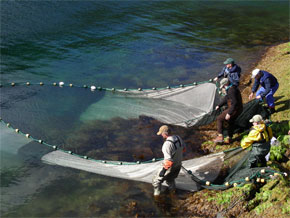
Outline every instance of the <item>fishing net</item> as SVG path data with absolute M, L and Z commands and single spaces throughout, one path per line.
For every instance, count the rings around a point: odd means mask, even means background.
M 79 87 L 71 85 L 66 86 L 40 84 L 36 85 L 14 84 L 7 86 L 1 87 L 1 152 L 13 148 L 15 154 L 22 145 L 34 149 L 32 141 L 38 143 L 40 147 L 49 147 L 52 151 L 44 155 L 41 159 L 46 163 L 68 167 L 108 176 L 151 183 L 154 173 L 162 163 L 160 149 L 161 142 L 156 140 L 153 136 L 160 124 L 165 123 L 185 127 L 208 124 L 216 118 L 218 111 L 212 111 L 215 102 L 218 98 L 216 94 L 216 85 L 211 83 L 201 83 L 187 86 L 169 87 L 163 89 L 127 90 L 106 89 L 99 87 L 95 89 L 85 86 Z M 226 187 L 223 182 L 228 181 L 231 185 L 240 180 L 233 176 L 225 178 L 227 174 L 236 175 L 239 170 L 247 158 L 249 151 L 240 148 L 229 151 L 190 159 L 183 161 L 183 167 L 177 179 L 177 187 L 184 190 L 195 191 L 202 187 L 221 189 Z M 262 107 L 255 100 L 245 106 L 245 111 L 236 125 L 241 128 L 245 128 L 249 124 L 241 121 L 248 120 Z M 133 162 L 135 159 L 132 154 L 133 149 L 148 155 L 144 159 Z M 125 132 L 132 132 L 131 136 L 124 137 Z M 212 185 L 217 178 L 221 184 Z M 149 146 L 140 143 L 144 139 Z M 235 173 L 231 173 L 231 169 L 235 169 Z M 152 159 L 147 157 L 158 157 Z M 86 141 L 89 137 L 91 141 Z
M 132 90 L 118 90 L 118 92 L 106 92 L 104 98 L 91 105 L 81 116 L 81 120 L 98 120 L 111 119 L 114 117 L 121 117 L 126 119 L 131 118 L 136 118 L 141 115 L 152 117 L 163 123 L 177 125 L 187 127 L 193 126 L 197 122 L 206 114 L 212 110 L 216 94 L 216 85 L 212 83 L 205 83 L 203 84 L 186 86 L 160 89 Z

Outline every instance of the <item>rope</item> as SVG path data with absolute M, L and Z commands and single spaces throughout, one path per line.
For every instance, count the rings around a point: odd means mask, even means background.
M 141 91 L 139 92 L 150 90 L 155 90 L 155 91 L 168 89 L 175 88 L 181 88 L 199 85 L 213 82 L 213 80 L 211 79 L 207 81 L 196 82 L 192 82 L 194 83 L 184 85 L 182 84 L 170 87 L 170 86 L 158 88 L 153 87 L 152 89 L 144 89 L 140 88 L 136 89 L 128 89 L 126 88 L 122 89 L 108 88 L 104 88 L 100 86 L 98 87 L 94 86 L 90 86 L 91 91 L 97 90 L 101 91 L 105 91 L 120 92 L 124 93 L 124 91 L 128 92 L 133 91 Z M 89 89 L 88 88 L 90 87 L 86 84 L 82 86 L 80 85 L 75 85 L 71 83 L 70 84 L 66 84 L 63 82 L 55 83 L 57 82 L 51 83 L 47 83 L 47 84 L 43 82 L 35 83 L 25 82 L 21 82 L 17 83 L 13 82 L 12 83 L 0 84 L 0 88 L 3 87 L 8 87 L 13 86 L 11 87 L 20 86 L 37 86 L 35 85 L 41 86 L 45 86 L 43 85 L 49 86 L 72 87 Z M 210 114 L 216 111 L 214 109 L 209 111 L 209 112 L 199 116 L 192 119 L 186 120 L 180 121 L 182 122 L 170 123 L 173 125 L 185 124 L 188 128 L 189 127 L 191 123 L 195 121 L 200 119 L 200 118 Z M 219 94 L 221 94 L 221 92 L 217 82 L 215 84 L 218 90 L 219 90 Z
M 256 182 L 259 182 L 264 183 L 264 182 L 261 178 L 269 179 L 272 177 L 270 176 L 264 176 L 264 174 L 269 173 L 273 173 L 274 175 L 278 174 L 287 176 L 286 173 L 282 173 L 274 170 L 267 169 L 263 169 L 259 172 L 257 172 L 249 177 L 247 177 L 244 179 L 228 182 L 222 185 L 214 184 L 212 184 L 208 181 L 201 180 L 196 176 L 191 172 L 193 171 L 188 170 L 182 166 L 182 167 L 191 177 L 193 181 L 199 184 L 204 188 L 211 189 L 224 189 L 228 188 L 232 186 L 237 187 L 235 186 L 240 186 L 244 183 L 248 182 L 256 178 Z M 103 160 L 99 160 L 91 158 L 87 156 L 77 154 L 71 151 L 65 150 L 60 148 L 56 145 L 53 145 L 43 141 L 44 140 L 34 138 L 30 134 L 26 133 L 26 134 L 19 130 L 19 129 L 12 127 L 10 123 L 5 122 L 2 118 L 0 118 L 0 122 L 6 125 L 8 129 L 9 128 L 12 129 L 17 133 L 38 143 L 49 147 L 54 150 L 58 150 L 65 153 L 78 157 L 105 164 L 118 165 L 134 165 L 150 163 L 158 161 L 163 160 L 163 158 L 157 158 L 159 159 L 154 158 L 151 160 L 140 162 L 142 161 L 132 162 L 113 161 Z M 240 147 L 236 147 L 236 148 L 229 149 L 223 152 L 225 153 L 236 150 L 240 149 Z
M 23 82 L 16 82 L 18 83 L 12 82 L 10 83 L 0 84 L 0 88 L 2 87 L 6 87 L 10 86 L 14 87 L 15 86 L 20 86 L 24 85 L 28 86 L 32 85 L 36 85 L 45 86 L 43 85 L 50 86 L 54 86 L 69 87 L 86 88 L 90 88 L 93 90 L 98 89 L 96 90 L 103 91 L 114 91 L 118 92 L 131 91 L 138 91 L 143 92 L 141 91 L 156 90 L 162 90 L 174 88 L 180 88 L 194 86 L 202 84 L 209 83 L 213 82 L 213 80 L 211 79 L 207 81 L 195 82 L 188 84 L 183 84 L 172 86 L 163 87 L 159 88 L 153 87 L 152 89 L 146 88 L 144 89 L 140 87 L 140 88 L 133 89 L 123 88 L 124 89 L 108 88 L 99 86 L 97 87 L 93 85 L 91 86 L 86 85 L 86 84 L 82 86 L 80 85 L 76 85 L 71 83 L 67 84 L 63 82 L 55 83 L 57 82 L 51 83 L 47 83 L 41 82 L 37 83 Z M 216 86 L 218 87 L 217 84 L 216 82 Z
M 58 150 L 65 153 L 76 156 L 77 157 L 82 158 L 101 163 L 115 165 L 133 165 L 150 163 L 158 161 L 163 160 L 163 158 L 154 158 L 151 160 L 140 162 L 142 161 L 132 162 L 112 161 L 104 160 L 100 160 L 94 159 L 84 155 L 80 155 L 70 151 L 62 149 L 55 145 L 50 144 L 40 139 L 35 138 L 28 134 L 23 133 L 19 129 L 12 127 L 10 123 L 5 122 L 1 117 L 0 119 L 1 123 L 5 124 L 8 128 L 12 129 L 17 133 L 22 135 L 38 143 L 49 147 L 54 150 Z M 202 187 L 207 188 L 215 189 L 220 188 L 224 189 L 230 186 L 237 186 L 241 183 L 244 183 L 255 178 L 261 178 L 262 174 L 267 173 L 274 173 L 283 174 L 276 171 L 267 170 L 261 174 L 258 172 L 248 177 L 236 181 L 228 182 L 223 185 L 212 184 L 208 181 L 204 181 L 193 175 L 191 171 L 186 169 L 182 167 L 191 177 L 193 181 L 194 181 L 201 185 Z M 83 88 L 87 89 L 89 86 L 84 84 L 83 86 L 70 84 L 64 84 L 63 82 L 55 83 L 44 84 L 43 82 L 38 83 L 22 82 L 19 83 L 14 83 L 0 84 L 0 87 L 16 86 L 27 85 L 25 86 L 37 85 L 42 86 L 46 85 L 47 86 L 51 86 L 70 87 Z M 106 88 L 91 86 L 90 85 L 91 90 L 93 91 L 96 89 L 100 91 L 104 90 L 105 91 L 114 91 L 118 92 L 118 91 L 122 92 L 127 91 L 135 91 L 137 90 L 141 92 L 152 89 L 144 89 L 140 88 L 136 89 L 128 89 L 126 88 L 124 89 Z M 161 90 L 175 88 L 181 88 L 190 86 L 194 86 L 205 83 L 212 82 L 212 80 L 201 82 L 195 82 L 191 84 L 175 86 L 172 87 L 168 86 L 164 88 L 157 88 L 153 87 L 152 90 Z M 239 149 L 239 147 L 235 148 L 224 151 L 226 153 L 234 150 Z M 184 122 L 189 122 L 193 121 L 199 118 L 195 118 Z M 208 114 L 213 112 L 215 110 L 211 110 Z
M 240 187 L 244 186 L 242 185 L 251 181 L 254 181 L 258 183 L 265 183 L 265 179 L 268 180 L 272 178 L 272 176 L 281 175 L 287 176 L 287 173 L 284 173 L 280 172 L 270 169 L 262 169 L 259 171 L 258 171 L 250 176 L 243 179 L 227 182 L 227 181 L 223 184 L 222 185 L 209 183 L 211 182 L 209 181 L 205 181 L 200 179 L 196 176 L 193 174 L 191 170 L 187 170 L 186 168 L 182 166 L 183 170 L 190 176 L 192 180 L 200 185 L 204 188 L 209 189 L 218 190 L 216 189 L 223 190 L 232 187 Z M 267 175 L 270 174 L 269 176 Z
M 224 215 L 230 210 L 233 208 L 239 203 L 247 198 L 247 195 L 251 192 L 249 191 L 247 192 L 243 192 L 242 194 L 242 198 L 236 200 L 228 207 L 224 209 L 220 212 L 218 212 L 217 217 L 223 217 L 223 215 Z
M 84 155 L 80 155 L 73 152 L 69 150 L 65 150 L 60 148 L 56 145 L 53 145 L 46 142 L 40 139 L 35 138 L 30 135 L 31 134 L 25 133 L 24 133 L 18 129 L 13 127 L 12 126 L 11 124 L 6 122 L 1 118 L 0 117 L 0 122 L 4 124 L 9 128 L 13 130 L 17 133 L 27 138 L 31 139 L 36 142 L 40 144 L 42 144 L 54 150 L 58 150 L 71 155 L 86 159 L 97 162 L 106 164 L 119 165 L 133 165 L 150 163 L 158 161 L 163 160 L 163 158 L 153 158 L 152 160 L 144 161 L 130 162 L 116 161 L 100 160 L 94 159 Z
M 34 141 L 49 147 L 55 150 L 58 150 L 78 157 L 94 161 L 108 164 L 119 165 L 131 165 L 145 163 L 151 163 L 156 161 L 163 160 L 163 158 L 157 158 L 159 159 L 153 158 L 152 160 L 140 162 L 141 161 L 133 162 L 121 162 L 102 160 L 98 160 L 91 158 L 90 157 L 77 154 L 71 151 L 65 150 L 58 147 L 60 146 L 50 144 L 40 139 L 33 138 L 30 134 L 26 134 L 22 132 L 18 129 L 17 128 L 13 128 L 10 123 L 5 122 L 1 117 L 0 121 L 6 125 L 7 127 L 12 129 L 17 133 L 22 135 L 33 140 Z M 27 86 L 39 86 L 70 87 L 83 88 L 87 89 L 90 87 L 87 85 L 75 85 L 71 83 L 70 84 L 66 84 L 63 82 L 55 83 L 57 82 L 51 83 L 47 83 L 41 82 L 37 83 L 25 82 L 10 82 L 12 83 L 0 84 L 0 88 L 4 87 Z M 108 88 L 104 88 L 100 86 L 98 87 L 92 85 L 90 88 L 93 92 L 96 89 L 100 91 L 124 92 L 125 91 L 138 91 L 142 92 L 143 91 L 150 90 L 152 89 L 144 89 L 140 88 L 136 89 L 128 89 L 126 88 L 122 89 Z M 170 87 L 170 86 L 165 87 L 161 88 L 157 88 L 153 87 L 152 90 L 163 90 L 167 89 L 176 88 L 181 88 L 185 87 L 194 86 L 207 83 L 212 82 L 212 79 L 208 81 L 196 82 L 189 84 L 184 85 L 182 84 L 175 86 Z

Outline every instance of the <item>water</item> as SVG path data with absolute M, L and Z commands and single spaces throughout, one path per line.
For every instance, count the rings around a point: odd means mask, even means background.
M 229 57 L 233 57 L 242 68 L 244 74 L 249 72 L 266 47 L 289 39 L 289 2 L 237 1 L 226 2 L 188 1 L 55 1 L 1 1 L 1 83 L 16 82 L 52 82 L 63 81 L 67 83 L 94 85 L 103 87 L 130 88 L 162 87 L 206 80 L 214 77 L 223 66 L 222 62 Z M 24 142 L 20 139 L 23 146 L 8 150 L 7 143 L 1 137 L 1 216 L 27 217 L 104 216 L 132 216 L 137 213 L 155 216 L 166 216 L 175 214 L 174 208 L 157 205 L 153 202 L 151 184 L 142 184 L 104 177 L 41 163 L 40 157 L 49 150 L 32 142 Z M 86 144 L 90 147 L 97 143 L 102 145 L 94 155 L 114 159 L 148 158 L 152 155 L 160 155 L 160 138 L 153 136 L 159 123 L 148 119 L 132 120 L 95 121 L 90 124 L 79 122 L 79 116 L 92 102 L 99 100 L 80 92 L 64 93 L 66 97 L 57 96 L 58 102 L 49 93 L 43 95 L 42 106 L 34 105 L 30 107 L 24 102 L 40 92 L 25 92 L 13 102 L 3 104 L 4 94 L 1 90 L 1 117 L 9 119 L 11 123 L 51 142 L 66 146 L 71 145 Z M 188 142 L 190 147 L 190 134 L 183 129 L 176 129 Z M 27 120 L 21 112 L 22 108 L 35 119 Z M 9 113 L 9 104 L 17 106 L 14 113 Z M 137 202 L 137 206 L 129 206 L 132 201 Z M 122 146 L 118 150 L 115 145 L 121 142 Z M 84 100 L 76 105 L 75 99 Z M 138 128 L 145 129 L 141 134 Z

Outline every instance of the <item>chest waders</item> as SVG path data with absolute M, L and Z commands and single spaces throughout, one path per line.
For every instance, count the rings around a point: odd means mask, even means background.
M 248 167 L 251 168 L 258 167 L 258 165 L 261 165 L 261 167 L 266 166 L 266 161 L 265 156 L 269 153 L 271 145 L 270 146 L 270 141 L 269 139 L 270 135 L 266 127 L 264 132 L 268 135 L 268 142 L 266 139 L 266 135 L 265 138 L 263 133 L 260 133 L 262 138 L 263 139 L 259 142 L 256 142 L 252 144 L 252 148 L 248 163 Z
M 179 173 L 181 168 L 181 164 L 175 165 L 173 163 L 173 166 L 166 170 L 162 165 L 162 168 L 161 169 L 157 171 L 157 173 L 154 177 L 152 183 L 152 184 L 154 188 L 154 196 L 156 196 L 160 195 L 161 191 L 161 185 L 165 180 L 165 182 L 168 186 L 168 190 L 170 191 L 174 191 L 176 189 L 175 180 L 177 177 Z M 172 156 L 172 160 L 173 159 L 175 155 L 178 148 L 177 145 L 178 142 L 180 148 L 182 145 L 179 136 L 176 136 L 177 140 L 175 141 L 169 140 L 165 140 L 171 142 L 174 146 L 175 151 L 174 152 Z

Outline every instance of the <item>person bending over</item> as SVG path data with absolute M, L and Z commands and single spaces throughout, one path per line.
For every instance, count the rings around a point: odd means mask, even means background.
M 241 94 L 237 86 L 232 85 L 229 80 L 228 78 L 223 78 L 220 83 L 220 87 L 221 89 L 225 89 L 226 95 L 222 100 L 219 105 L 216 106 L 216 110 L 217 110 L 221 107 L 227 104 L 227 109 L 222 112 L 217 118 L 217 129 L 218 135 L 214 140 L 215 143 L 230 143 L 233 135 L 233 126 L 234 122 L 238 116 L 242 113 L 243 109 L 243 106 Z M 228 133 L 228 137 L 224 140 L 223 133 L 223 126 L 227 126 Z
M 253 85 L 251 94 L 249 95 L 249 99 L 252 99 L 255 92 L 256 92 L 256 99 L 260 99 L 261 100 L 266 97 L 266 101 L 268 106 L 271 113 L 275 113 L 275 100 L 273 96 L 274 94 L 277 90 L 279 86 L 279 84 L 277 80 L 273 75 L 266 71 L 263 71 L 259 69 L 256 69 L 252 71 L 252 78 L 256 78 L 255 79 L 254 85 Z M 261 84 L 261 86 L 258 91 L 258 87 L 260 86 Z

